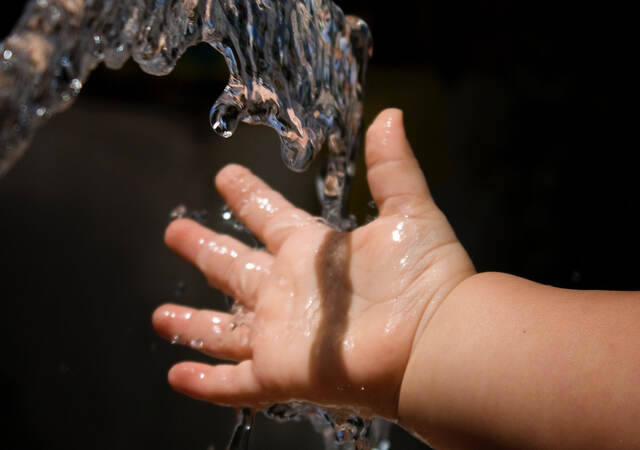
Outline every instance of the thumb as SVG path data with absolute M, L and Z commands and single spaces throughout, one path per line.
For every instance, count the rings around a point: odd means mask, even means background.
M 386 109 L 380 113 L 369 128 L 366 135 L 365 154 L 368 182 L 372 196 L 380 212 L 380 216 L 386 216 L 401 213 L 409 213 L 431 202 L 431 196 L 424 176 L 407 140 L 403 123 L 403 112 L 398 109 Z

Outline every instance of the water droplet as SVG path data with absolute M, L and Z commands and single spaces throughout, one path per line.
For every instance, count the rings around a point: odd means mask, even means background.
M 339 196 L 342 190 L 338 178 L 334 175 L 328 175 L 325 180 L 324 187 L 324 193 L 325 197 L 330 197 L 334 198 Z
M 182 338 L 183 337 L 179 334 L 176 334 L 171 338 L 170 343 L 176 345 L 174 344 L 179 344 Z
M 191 219 L 201 224 L 204 224 L 209 216 L 209 212 L 206 210 L 193 210 L 195 211 L 191 211 L 189 215 Z
M 581 282 L 582 278 L 582 275 L 580 271 L 574 269 L 571 274 L 571 282 L 576 284 Z
M 236 219 L 233 213 L 227 205 L 225 205 L 222 210 L 221 215 L 222 220 L 228 225 L 229 225 L 236 231 L 245 233 L 250 234 L 249 230 L 240 222 Z
M 254 423 L 255 418 L 255 414 L 250 408 L 242 408 L 238 414 L 238 422 L 231 439 L 227 447 L 227 450 L 248 450 L 250 438 Z
M 83 86 L 82 82 L 78 79 L 76 78 L 71 81 L 70 86 L 76 96 L 79 93 Z
M 56 7 L 52 6 L 50 10 L 49 18 L 51 22 L 56 23 L 59 21 L 62 15 L 61 11 Z
M 13 53 L 11 50 L 7 49 L 5 49 L 3 53 L 3 58 L 8 61 L 9 60 L 12 58 L 13 54 Z
M 212 128 L 215 133 L 224 138 L 230 138 L 236 130 L 240 120 L 240 110 L 236 105 L 220 102 L 222 103 L 216 103 L 212 108 L 210 112 L 210 123 Z
M 47 110 L 45 107 L 40 107 L 36 109 L 36 114 L 38 117 L 42 117 L 46 114 Z
M 198 350 L 203 348 L 204 346 L 204 342 L 202 339 L 196 338 L 198 339 L 192 339 L 190 342 L 190 347 Z
M 187 213 L 187 209 L 185 205 L 184 204 L 180 204 L 174 208 L 171 212 L 169 217 L 173 220 L 180 218 L 184 218 Z
M 183 280 L 179 280 L 181 281 L 178 281 L 174 290 L 174 299 L 179 300 L 183 299 L 186 292 L 187 286 L 186 282 Z

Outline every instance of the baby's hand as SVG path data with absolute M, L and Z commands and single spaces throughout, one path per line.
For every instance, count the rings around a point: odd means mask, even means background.
M 379 115 L 366 135 L 366 160 L 370 190 L 381 214 L 376 220 L 349 233 L 339 232 L 292 205 L 244 167 L 228 166 L 217 175 L 216 186 L 234 213 L 266 246 L 266 250 L 254 250 L 230 237 L 212 231 L 184 218 L 170 223 L 165 235 L 168 246 L 200 268 L 212 286 L 220 289 L 242 304 L 246 312 L 240 317 L 222 312 L 192 309 L 175 305 L 163 305 L 154 312 L 153 324 L 163 337 L 182 336 L 181 340 L 214 357 L 239 362 L 235 365 L 210 365 L 188 362 L 179 363 L 169 371 L 169 380 L 174 389 L 196 398 L 225 405 L 262 407 L 292 400 L 303 400 L 327 406 L 347 407 L 361 414 L 396 418 L 399 390 L 412 349 L 438 305 L 459 282 L 475 273 L 475 269 L 444 216 L 432 200 L 422 173 L 406 139 L 400 110 L 386 110 Z

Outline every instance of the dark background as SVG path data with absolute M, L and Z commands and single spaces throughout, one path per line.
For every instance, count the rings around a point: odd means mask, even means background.
M 208 128 L 207 112 L 224 85 L 226 73 L 222 59 L 205 45 L 190 50 L 170 76 L 158 79 L 144 74 L 132 63 L 118 72 L 100 68 L 92 76 L 75 105 L 42 128 L 23 159 L 0 183 L 0 242 L 2 334 L 5 341 L 0 374 L 5 416 L 1 441 L 4 448 L 83 449 L 222 449 L 231 432 L 234 412 L 179 396 L 167 388 L 166 371 L 175 361 L 199 356 L 154 337 L 149 318 L 155 306 L 175 298 L 178 283 L 185 282 L 184 302 L 197 307 L 224 307 L 224 298 L 207 287 L 198 273 L 164 248 L 161 238 L 171 210 L 179 203 L 211 212 L 209 225 L 220 228 L 220 202 L 211 186 L 212 176 L 228 161 L 246 164 L 303 207 L 317 212 L 311 175 L 287 173 L 280 161 L 276 134 L 267 129 L 242 126 L 230 141 L 219 140 Z M 557 286 L 584 289 L 640 289 L 636 256 L 640 250 L 637 171 L 638 148 L 630 66 L 637 55 L 628 20 L 632 13 L 602 4 L 595 6 L 535 2 L 406 0 L 394 2 L 346 1 L 338 2 L 346 12 L 360 15 L 372 25 L 376 51 L 369 74 L 366 108 L 367 123 L 385 106 L 404 108 L 408 134 L 436 197 L 480 271 L 503 271 Z M 252 449 L 316 449 L 321 444 L 308 425 L 273 425 L 260 418 Z M 4 2 L 0 14 L 0 38 L 6 35 L 21 12 L 23 2 Z M 362 167 L 353 189 L 352 210 L 364 219 L 368 197 Z M 397 427 L 392 434 L 394 449 L 425 448 Z

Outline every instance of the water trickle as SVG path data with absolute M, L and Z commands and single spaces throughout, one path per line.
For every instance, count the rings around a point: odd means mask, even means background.
M 170 219 L 175 220 L 180 218 L 184 218 L 187 214 L 187 208 L 184 204 L 180 204 L 173 209 L 170 214 Z
M 206 210 L 189 210 L 184 204 L 180 204 L 171 211 L 169 215 L 171 220 L 174 220 L 182 218 L 189 218 L 199 223 L 204 224 L 207 220 L 209 216 L 209 212 Z
M 372 200 L 367 203 L 368 211 L 366 215 L 365 214 L 364 224 L 367 224 L 373 221 L 378 218 L 379 214 L 379 212 L 376 203 Z
M 201 224 L 204 224 L 207 220 L 209 216 L 209 212 L 208 211 L 203 209 L 204 210 L 194 210 L 190 211 L 190 218 L 195 221 Z
M 243 305 L 237 302 L 233 302 L 230 311 L 233 316 L 233 320 L 230 325 L 231 331 L 235 330 L 239 327 L 246 325 L 246 313 L 245 309 Z
M 281 140 L 281 157 L 290 170 L 305 170 L 322 148 L 327 147 L 327 159 L 317 188 L 326 222 L 337 229 L 351 229 L 356 221 L 343 215 L 351 177 L 355 174 L 354 156 L 360 145 L 362 128 L 362 103 L 367 62 L 371 54 L 371 38 L 367 25 L 358 18 L 347 16 L 330 0 L 31 0 L 14 30 L 0 45 L 0 176 L 6 173 L 23 152 L 36 131 L 47 119 L 69 107 L 81 91 L 91 71 L 101 63 L 112 69 L 121 68 L 130 57 L 146 72 L 155 75 L 167 75 L 187 48 L 205 41 L 224 56 L 229 70 L 229 82 L 209 113 L 212 129 L 223 138 L 231 137 L 240 122 L 266 125 L 276 130 Z M 310 404 L 280 405 L 280 419 L 308 416 L 325 437 L 327 449 L 369 448 L 366 436 L 376 424 L 353 415 L 323 410 Z M 254 415 L 245 408 L 228 449 L 247 449 Z M 199 221 L 206 220 L 206 214 L 190 214 L 182 204 L 171 213 L 171 218 L 190 217 Z M 245 230 L 228 209 L 222 212 L 223 219 L 239 230 Z M 234 326 L 242 325 L 242 311 L 235 311 Z M 170 342 L 181 343 L 182 337 L 176 334 Z
M 148 73 L 159 76 L 169 74 L 187 48 L 201 42 L 207 42 L 224 56 L 230 73 L 229 82 L 211 109 L 210 118 L 212 129 L 222 137 L 231 137 L 239 122 L 267 125 L 277 131 L 281 139 L 281 157 L 288 167 L 297 171 L 306 169 L 325 143 L 329 149 L 323 192 L 325 216 L 339 217 L 353 167 L 353 156 L 361 137 L 362 101 L 366 64 L 371 52 L 371 38 L 367 25 L 358 18 L 347 16 L 330 0 L 175 0 L 170 2 L 151 0 L 110 1 L 66 0 L 31 0 L 14 30 L 0 45 L 0 175 L 5 173 L 22 153 L 37 128 L 49 117 L 67 108 L 82 89 L 91 71 L 102 62 L 112 69 L 121 68 L 130 56 Z
M 186 292 L 187 286 L 186 282 L 183 280 L 181 280 L 176 283 L 176 285 L 174 289 L 174 296 L 175 300 L 182 300 L 184 297 Z
M 238 221 L 233 213 L 227 205 L 225 205 L 222 210 L 220 215 L 224 223 L 232 228 L 237 231 L 245 233 L 250 233 L 248 229 L 239 221 Z
M 227 450 L 248 450 L 250 438 L 254 423 L 255 418 L 255 414 L 250 408 L 242 408 L 238 414 L 238 423 L 234 431 L 231 439 L 227 447 Z
M 272 406 L 263 413 L 268 417 L 277 421 L 285 421 L 309 419 L 314 427 L 323 437 L 325 450 L 387 450 L 391 448 L 387 438 L 391 424 L 377 419 L 372 420 L 364 419 L 348 411 L 330 410 L 305 403 L 297 402 L 286 404 L 278 404 Z

